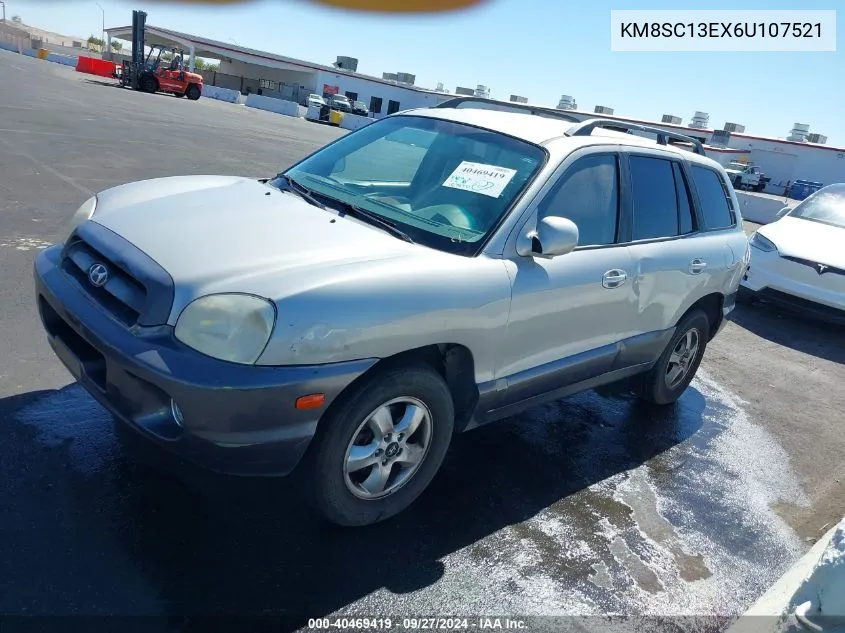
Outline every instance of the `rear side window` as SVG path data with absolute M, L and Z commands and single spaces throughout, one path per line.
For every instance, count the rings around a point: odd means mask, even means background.
M 633 240 L 639 240 L 675 236 L 679 234 L 678 204 L 675 179 L 671 160 L 633 156 L 629 160 L 631 174 L 633 205 Z
M 729 191 L 722 178 L 716 172 L 709 168 L 693 165 L 692 170 L 694 180 L 700 202 L 703 215 L 708 229 L 712 230 L 733 227 L 736 222 Z
M 629 160 L 632 185 L 633 209 L 633 239 L 638 240 L 673 237 L 690 233 L 694 228 L 689 191 L 680 166 L 677 162 L 657 158 L 633 156 Z
M 550 215 L 566 217 L 574 222 L 579 230 L 579 246 L 609 245 L 616 242 L 619 200 L 618 169 L 616 156 L 611 154 L 595 154 L 579 159 L 569 167 L 555 187 L 538 206 L 538 214 L 540 218 Z

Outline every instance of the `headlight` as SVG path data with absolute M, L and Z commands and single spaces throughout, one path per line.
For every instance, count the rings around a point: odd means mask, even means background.
M 82 204 L 76 211 L 69 222 L 65 227 L 63 237 L 66 240 L 77 227 L 92 217 L 95 213 L 97 202 L 97 197 L 94 196 Z
M 759 234 L 758 231 L 752 234 L 749 242 L 752 247 L 765 252 L 777 251 L 777 246 L 773 242 Z
M 261 355 L 271 335 L 275 320 L 275 307 L 267 300 L 250 295 L 238 294 L 218 294 L 205 296 L 190 303 L 181 313 L 175 326 L 175 335 L 178 340 L 202 353 L 215 358 L 241 364 L 253 364 Z

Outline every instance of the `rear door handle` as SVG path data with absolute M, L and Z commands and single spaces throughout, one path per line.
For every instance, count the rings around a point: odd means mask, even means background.
M 624 270 L 618 269 L 612 269 L 603 274 L 602 281 L 603 288 L 612 289 L 620 287 L 627 281 L 627 274 Z
M 699 274 L 703 272 L 706 268 L 708 264 L 704 260 L 699 258 L 695 258 L 690 262 L 689 267 L 689 272 L 692 274 Z

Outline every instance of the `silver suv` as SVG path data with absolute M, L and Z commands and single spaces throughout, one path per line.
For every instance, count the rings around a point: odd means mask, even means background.
M 408 111 L 379 120 L 324 147 L 272 179 L 194 176 L 136 182 L 110 189 L 85 202 L 73 218 L 66 241 L 42 252 L 35 263 L 38 308 L 53 349 L 77 380 L 122 423 L 164 448 L 222 473 L 298 475 L 302 490 L 324 516 L 341 525 L 363 525 L 382 520 L 408 507 L 436 475 L 453 435 L 553 399 L 632 377 L 641 398 L 661 406 L 675 401 L 689 385 L 708 343 L 724 324 L 750 256 L 736 197 L 723 168 L 706 156 L 696 140 L 662 131 L 603 120 L 573 121 L 567 114 L 459 98 L 434 108 Z

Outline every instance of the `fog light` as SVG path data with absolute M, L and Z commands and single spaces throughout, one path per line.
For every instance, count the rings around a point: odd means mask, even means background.
M 174 420 L 178 426 L 183 427 L 183 416 L 181 410 L 175 401 L 176 400 L 171 399 L 171 412 Z

